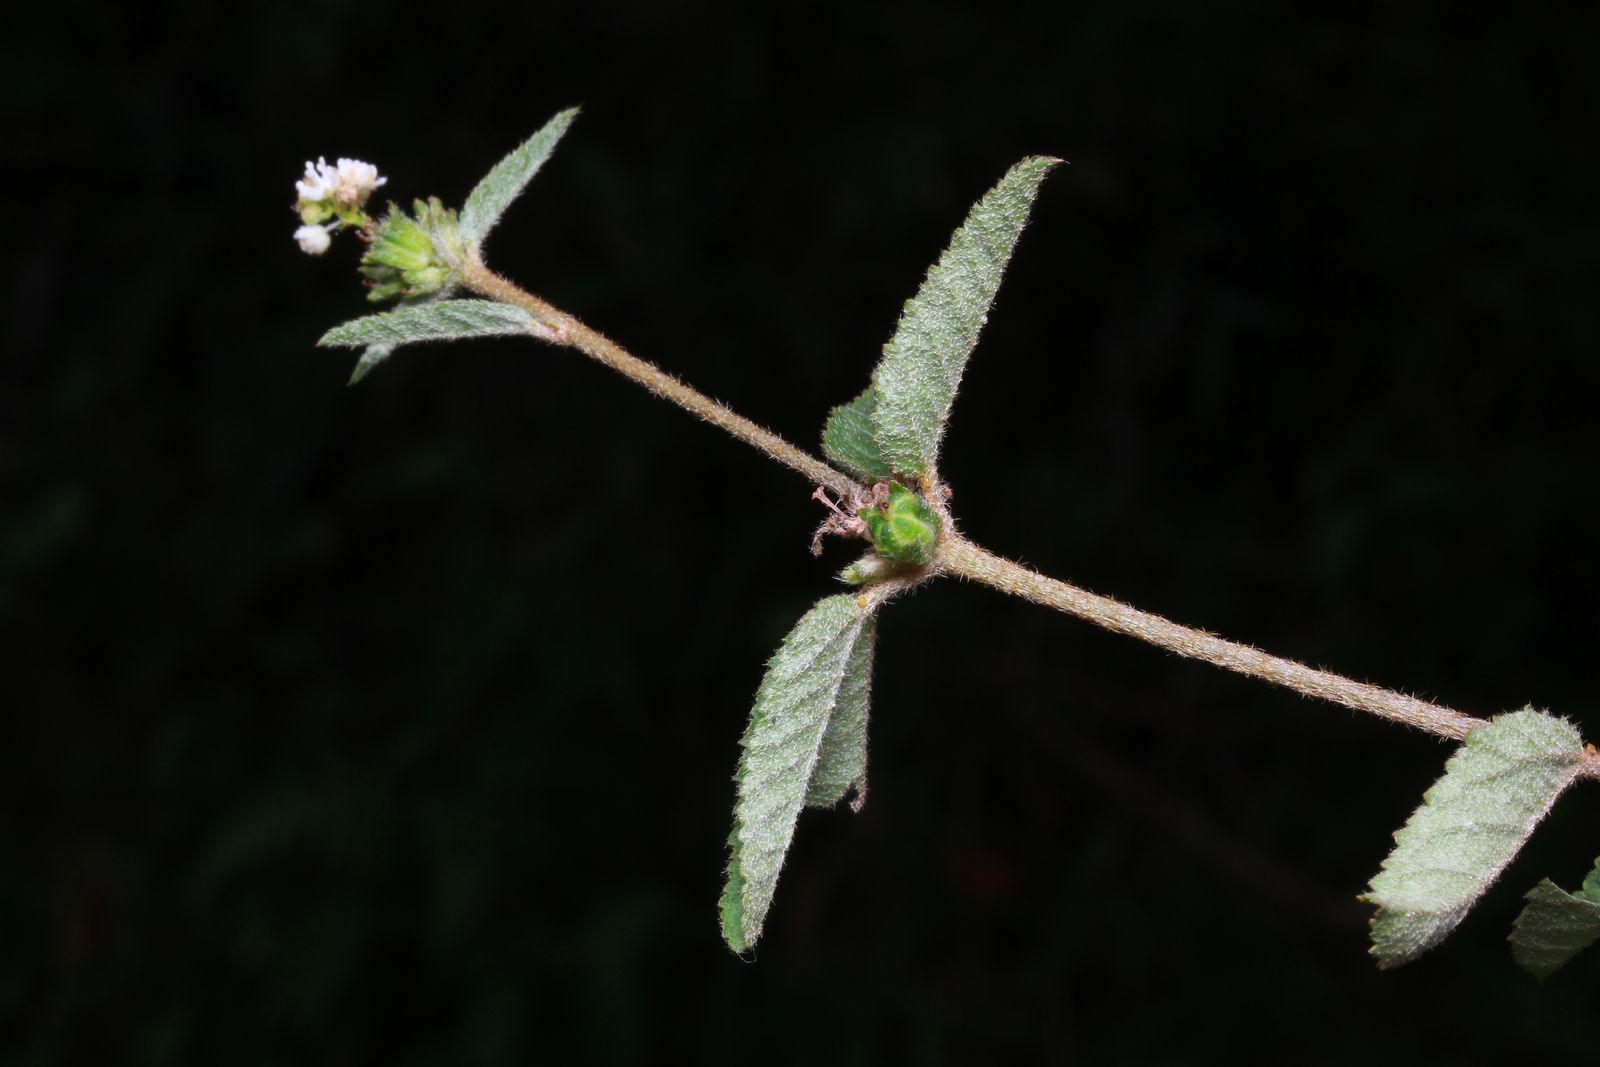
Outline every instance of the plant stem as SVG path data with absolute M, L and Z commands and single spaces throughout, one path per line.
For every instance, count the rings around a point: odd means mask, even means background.
M 1327 700 L 1459 741 L 1485 721 L 1432 703 L 1316 669 L 1196 630 L 1035 572 L 997 556 L 958 536 L 949 536 L 939 544 L 937 564 L 939 571 L 977 581 L 999 590 L 1078 617 L 1109 630 L 1137 638 L 1180 655 L 1286 687 L 1307 696 Z
M 1039 574 L 952 534 L 939 543 L 936 571 L 964 577 L 1194 659 L 1459 741 L 1485 721 L 1435 704 L 1275 656 L 1170 621 L 1115 600 Z M 810 481 L 846 497 L 857 484 L 851 478 L 619 346 L 591 328 L 473 261 L 460 265 L 464 287 L 490 299 L 520 307 L 533 315 L 538 337 L 576 349 L 805 476 Z M 866 594 L 874 605 L 931 577 L 930 573 Z M 1579 776 L 1600 778 L 1600 759 L 1590 753 Z
M 531 313 L 541 329 L 538 335 L 555 343 L 573 347 L 662 397 L 804 475 L 813 484 L 825 486 L 844 497 L 856 486 L 855 480 L 671 376 L 654 365 L 635 356 L 576 319 L 488 270 L 482 263 L 470 262 L 461 264 L 464 287 L 491 299 L 519 307 Z

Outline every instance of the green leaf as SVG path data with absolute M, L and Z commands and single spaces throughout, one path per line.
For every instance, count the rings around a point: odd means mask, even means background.
M 558 113 L 542 128 L 496 165 L 472 191 L 465 202 L 459 217 L 459 232 L 469 247 L 480 247 L 485 237 L 513 201 L 523 190 L 549 156 L 580 109 L 574 107 Z
M 352 386 L 360 382 L 380 363 L 387 359 L 398 345 L 393 344 L 382 343 L 368 345 L 359 359 L 349 379 L 347 384 Z
M 1035 156 L 1020 161 L 973 208 L 915 297 L 906 304 L 899 325 L 874 373 L 876 442 L 883 458 L 894 472 L 915 482 L 934 472 L 938 448 L 967 358 L 974 347 L 1041 181 L 1060 160 Z
M 891 471 L 880 455 L 875 437 L 872 417 L 876 402 L 876 392 L 869 386 L 862 394 L 848 404 L 832 408 L 824 431 L 823 444 L 825 453 L 835 462 L 858 477 L 880 480 L 891 478 Z
M 1600 858 L 1597 858 L 1594 865 L 1585 880 L 1582 886 L 1574 896 L 1600 905 Z
M 859 793 L 865 786 L 865 731 L 875 626 L 872 614 L 851 594 L 824 598 L 801 619 L 769 662 L 744 738 L 727 880 L 721 902 L 723 935 L 730 947 L 741 952 L 758 941 L 800 809 L 806 804 L 830 806 L 854 787 Z
M 852 792 L 851 809 L 859 813 L 866 800 L 867 736 L 872 660 L 875 647 L 875 619 L 868 615 L 852 651 L 835 699 L 835 706 L 819 747 L 817 761 L 808 783 L 805 801 L 808 807 L 830 808 Z
M 1527 904 L 1514 922 L 1514 931 L 1510 939 L 1515 961 L 1542 980 L 1566 963 L 1579 952 L 1600 940 L 1600 859 L 1597 859 L 1581 890 L 1570 895 L 1545 878 L 1526 895 Z
M 1366 899 L 1380 907 L 1372 922 L 1372 952 L 1383 969 L 1409 961 L 1444 939 L 1519 850 L 1562 791 L 1573 781 L 1585 753 L 1577 730 L 1565 720 L 1529 708 L 1500 716 L 1471 732 L 1446 765 L 1445 775 L 1425 794 L 1424 802 L 1396 835 L 1396 846 L 1372 881 Z
M 534 323 L 529 313 L 512 305 L 486 300 L 445 300 L 405 307 L 347 322 L 329 330 L 317 344 L 345 346 L 373 345 L 393 347 L 407 342 L 529 333 Z

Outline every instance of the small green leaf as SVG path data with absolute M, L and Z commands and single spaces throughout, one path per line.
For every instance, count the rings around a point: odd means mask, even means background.
M 842 583 L 854 585 L 865 585 L 897 576 L 905 572 L 905 565 L 892 562 L 881 557 L 875 551 L 868 553 L 841 571 L 836 577 Z
M 558 113 L 542 128 L 496 165 L 470 193 L 460 213 L 459 232 L 470 248 L 481 247 L 483 240 L 505 211 L 531 180 L 551 153 L 579 110 L 575 107 Z
M 1597 858 L 1594 865 L 1585 880 L 1582 886 L 1575 895 L 1579 898 L 1593 903 L 1600 904 L 1600 858 Z
M 1526 895 L 1527 904 L 1514 922 L 1514 931 L 1510 938 L 1515 961 L 1542 980 L 1566 963 L 1579 952 L 1600 940 L 1600 859 L 1597 859 L 1582 888 L 1575 894 L 1568 894 L 1545 878 Z
M 874 373 L 876 442 L 882 457 L 895 473 L 916 481 L 934 472 L 939 444 L 967 358 L 974 347 L 1041 181 L 1060 160 L 1046 157 L 1028 157 L 1017 164 L 975 205 L 915 297 L 906 304 L 899 325 Z
M 319 341 L 320 345 L 354 346 L 359 345 L 388 345 L 392 347 L 407 342 L 529 333 L 534 322 L 529 313 L 512 305 L 486 300 L 445 300 L 409 306 L 347 322 L 328 331 Z
M 378 343 L 367 346 L 355 367 L 349 379 L 347 384 L 352 386 L 360 382 L 380 363 L 387 359 L 398 345 L 387 343 Z
M 758 940 L 801 806 L 833 804 L 854 787 L 859 792 L 865 784 L 865 735 L 875 619 L 853 595 L 838 595 L 819 602 L 801 619 L 769 662 L 742 743 L 744 749 L 737 777 L 739 786 L 727 879 L 720 906 L 724 938 L 734 951 L 744 951 Z
M 1383 969 L 1407 962 L 1443 940 L 1515 855 L 1560 794 L 1574 778 L 1585 753 L 1577 730 L 1567 721 L 1530 708 L 1500 716 L 1470 733 L 1447 763 L 1445 774 L 1425 795 L 1424 802 L 1396 835 L 1396 845 L 1373 880 L 1365 899 L 1380 907 L 1372 922 L 1373 953 Z
M 875 437 L 872 416 L 876 401 L 875 391 L 870 386 L 851 403 L 833 408 L 824 430 L 823 445 L 825 453 L 838 464 L 858 477 L 880 480 L 891 478 L 891 472 L 879 452 Z

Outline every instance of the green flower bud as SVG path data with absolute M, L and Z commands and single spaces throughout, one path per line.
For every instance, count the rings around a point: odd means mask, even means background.
M 464 253 L 455 211 L 444 208 L 436 197 L 426 201 L 416 201 L 413 206 L 414 218 L 391 206 L 389 214 L 373 228 L 370 245 L 362 261 L 361 271 L 371 281 L 370 301 L 381 301 L 396 296 L 409 300 L 433 295 L 456 284 Z
M 920 497 L 897 483 L 890 485 L 888 500 L 879 506 L 860 509 L 858 515 L 866 524 L 869 537 L 879 557 L 892 563 L 924 565 L 932 561 L 941 526 L 938 514 Z

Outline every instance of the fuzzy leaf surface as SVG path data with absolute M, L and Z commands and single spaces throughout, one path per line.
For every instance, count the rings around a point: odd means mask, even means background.
M 1541 980 L 1547 977 L 1581 951 L 1600 940 L 1600 859 L 1597 859 L 1582 888 L 1577 893 L 1569 894 L 1545 879 L 1526 895 L 1527 904 L 1514 922 L 1514 931 L 1510 938 L 1514 960 Z
M 360 382 L 378 365 L 389 357 L 397 346 L 390 343 L 376 343 L 367 346 L 357 363 L 349 379 L 347 384 L 354 385 Z
M 870 703 L 870 684 L 876 633 L 875 618 L 869 616 L 862 625 L 860 635 L 851 652 L 835 701 L 835 706 L 820 744 L 817 761 L 808 783 L 805 804 L 812 807 L 831 807 L 848 794 L 855 793 L 850 808 L 858 813 L 865 803 L 867 768 L 867 731 Z
M 876 404 L 876 392 L 870 386 L 850 403 L 833 408 L 824 429 L 823 446 L 828 457 L 856 476 L 876 480 L 889 479 L 891 472 L 881 455 L 874 435 L 873 414 Z
M 744 951 L 759 939 L 799 812 L 806 803 L 833 803 L 854 785 L 864 785 L 867 702 L 874 633 L 874 617 L 859 606 L 856 597 L 846 594 L 823 599 L 800 620 L 771 660 L 760 687 L 744 738 L 729 866 L 721 906 L 724 939 L 736 951 Z
M 480 246 L 488 233 L 549 157 L 567 128 L 578 113 L 579 108 L 571 108 L 557 114 L 542 128 L 497 164 L 470 193 L 459 215 L 459 233 L 469 247 Z
M 520 308 L 495 301 L 466 299 L 440 301 L 409 306 L 347 322 L 330 330 L 319 340 L 318 344 L 348 346 L 365 345 L 394 347 L 409 342 L 528 333 L 533 323 L 531 316 Z
M 1396 844 L 1363 898 L 1380 907 L 1371 924 L 1372 952 L 1383 969 L 1407 962 L 1443 940 L 1516 854 L 1559 795 L 1574 779 L 1584 755 L 1579 732 L 1567 721 L 1529 708 L 1495 717 L 1490 723 L 1471 732 L 1447 763 L 1445 773 L 1424 796 L 1424 802 L 1396 835 Z
M 877 400 L 874 418 L 878 450 L 891 469 L 914 483 L 935 469 L 939 445 L 966 361 L 974 347 L 1042 180 L 1060 160 L 1035 156 L 1020 161 L 974 207 L 917 293 L 905 306 L 895 334 L 887 344 L 872 378 Z

